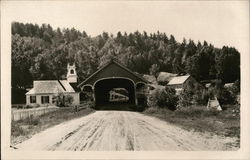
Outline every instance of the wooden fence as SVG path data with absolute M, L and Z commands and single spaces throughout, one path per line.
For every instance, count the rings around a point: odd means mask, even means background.
M 51 112 L 58 110 L 58 107 L 52 106 L 48 107 L 43 107 L 28 109 L 12 109 L 11 116 L 13 121 L 21 120 L 24 119 L 32 117 L 30 116 L 36 117 L 42 115 L 46 113 Z

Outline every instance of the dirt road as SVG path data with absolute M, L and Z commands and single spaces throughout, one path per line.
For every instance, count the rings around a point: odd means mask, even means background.
M 233 143 L 236 139 L 217 136 L 212 136 L 207 133 L 202 133 L 187 131 L 168 123 L 152 117 L 147 116 L 137 112 L 115 111 L 98 111 L 90 115 L 66 122 L 48 129 L 40 133 L 35 135 L 30 139 L 16 146 L 19 150 L 73 150 L 82 151 L 89 150 L 96 151 L 100 150 L 105 151 L 135 150 L 137 151 L 142 150 L 146 151 L 151 150 L 191 150 L 195 151 L 202 150 L 234 150 L 226 144 L 228 143 Z

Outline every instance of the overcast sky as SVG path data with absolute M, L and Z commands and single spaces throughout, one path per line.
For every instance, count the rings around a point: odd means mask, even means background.
M 13 1 L 3 3 L 4 12 L 9 20 L 27 23 L 35 23 L 39 24 L 46 23 L 51 25 L 54 29 L 58 27 L 62 28 L 69 27 L 73 27 L 81 31 L 85 30 L 89 35 L 94 36 L 100 34 L 104 31 L 115 34 L 119 31 L 129 33 L 137 30 L 141 31 L 154 32 L 158 31 L 164 32 L 168 35 L 173 34 L 180 43 L 184 37 L 187 39 L 192 39 L 196 42 L 199 40 L 203 42 L 204 40 L 215 45 L 216 47 L 220 47 L 224 45 L 234 46 L 240 51 L 244 51 L 249 46 L 248 42 L 249 34 L 249 23 L 248 19 L 249 7 L 248 1 L 199 1 L 178 1 L 118 1 L 120 2 L 108 1 L 103 2 L 101 1 L 76 1 L 72 2 L 68 1 L 54 1 L 50 2 L 42 1 L 14 2 Z

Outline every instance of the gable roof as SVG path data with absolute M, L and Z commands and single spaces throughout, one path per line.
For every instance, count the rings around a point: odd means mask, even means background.
M 175 85 L 182 84 L 191 76 L 189 75 L 186 75 L 182 76 L 177 76 L 172 78 L 167 85 Z
M 234 83 L 225 83 L 224 86 L 226 88 L 228 88 L 233 87 Z
M 148 83 L 148 81 L 139 75 L 130 70 L 126 67 L 113 60 L 110 61 L 110 62 L 103 66 L 91 75 L 77 86 L 78 87 L 79 87 L 84 84 L 93 77 L 95 76 L 100 72 L 105 69 L 112 64 L 114 64 L 125 70 L 130 73 L 134 76 L 141 80 L 143 82 Z
M 177 76 L 177 74 L 166 72 L 160 72 L 157 78 L 157 81 L 160 82 L 166 82 L 170 81 L 173 77 Z
M 154 77 L 156 76 L 144 74 L 143 77 L 145 79 L 151 83 L 157 84 L 155 83 L 157 83 L 157 79 Z
M 34 84 L 32 89 L 28 92 L 25 94 L 42 94 L 59 93 L 71 93 L 76 91 L 71 87 L 71 86 L 67 80 L 41 80 L 37 81 L 34 81 L 33 84 Z

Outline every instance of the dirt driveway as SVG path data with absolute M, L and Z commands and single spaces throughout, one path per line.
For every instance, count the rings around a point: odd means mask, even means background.
M 234 143 L 236 139 L 227 137 L 213 136 L 207 133 L 202 133 L 187 131 L 168 123 L 152 117 L 147 116 L 137 112 L 119 111 L 98 111 L 87 116 L 66 122 L 48 129 L 40 133 L 35 135 L 30 139 L 16 146 L 20 150 L 72 150 L 83 151 L 87 150 L 98 151 L 98 150 L 105 151 L 135 150 L 137 151 L 142 150 L 146 151 L 151 150 L 161 150 L 165 151 L 174 150 L 191 150 L 195 151 L 202 150 L 233 150 L 236 148 L 232 148 L 227 144 Z

